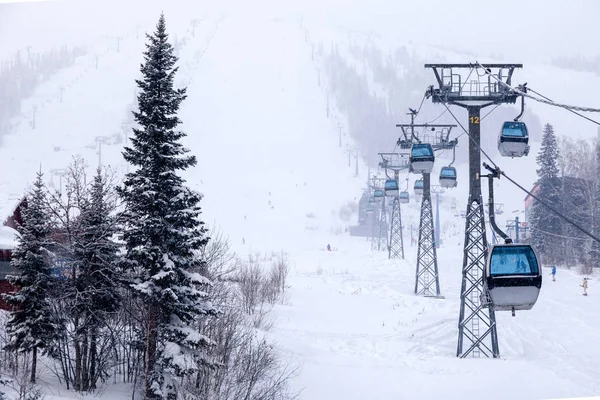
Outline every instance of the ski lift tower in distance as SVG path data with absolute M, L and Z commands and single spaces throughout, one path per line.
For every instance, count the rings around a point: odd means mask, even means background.
M 372 215 L 373 226 L 372 224 L 371 250 L 383 250 L 387 245 L 387 233 L 386 229 L 387 225 L 386 198 L 384 187 L 385 179 L 374 175 L 370 179 L 369 187 L 374 203 L 374 212 Z
M 499 357 L 499 350 L 494 309 L 480 300 L 484 294 L 484 274 L 486 261 L 487 242 L 480 179 L 481 164 L 480 143 L 481 109 L 492 105 L 516 103 L 519 95 L 508 88 L 512 83 L 512 76 L 516 68 L 522 68 L 522 64 L 425 64 L 425 68 L 433 70 L 438 87 L 430 86 L 425 95 L 435 103 L 441 103 L 451 112 L 449 105 L 456 105 L 468 110 L 469 158 L 469 195 L 467 204 L 463 263 L 462 270 L 461 302 L 459 316 L 459 330 L 457 348 L 457 357 L 464 358 L 468 356 L 477 357 Z
M 409 168 L 408 154 L 394 153 L 378 153 L 383 158 L 379 166 L 384 169 L 387 177 L 385 184 L 385 188 L 386 196 L 393 198 L 392 209 L 388 247 L 388 259 L 404 258 L 403 236 L 401 211 L 400 204 L 409 202 L 408 192 L 400 192 L 399 183 L 399 171 Z M 394 174 L 392 178 L 388 174 L 388 170 L 392 170 Z
M 454 149 L 458 139 L 450 140 L 451 130 L 457 125 L 437 124 L 414 124 L 416 111 L 410 109 L 411 120 L 410 124 L 396 124 L 402 131 L 402 136 L 397 140 L 397 145 L 401 150 L 410 151 L 410 172 L 422 174 L 422 179 L 416 180 L 414 188 L 416 195 L 421 195 L 421 210 L 419 228 L 419 236 L 417 260 L 415 279 L 415 289 L 414 293 L 420 296 L 442 298 L 440 291 L 435 235 L 431 197 L 430 174 L 435 161 L 434 150 Z M 414 128 L 420 128 L 434 132 L 432 136 L 423 134 L 420 139 Z

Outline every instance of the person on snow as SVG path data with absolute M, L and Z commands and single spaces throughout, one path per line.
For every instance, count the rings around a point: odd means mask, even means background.
M 580 286 L 582 286 L 584 291 L 583 295 L 586 296 L 587 296 L 587 291 L 588 283 L 587 285 L 588 278 L 583 278 L 583 284 Z
M 327 246 L 327 251 L 331 251 L 331 247 L 329 243 Z
M 556 270 L 556 266 L 552 266 L 552 269 L 551 274 L 554 282 L 556 279 L 555 280 Z

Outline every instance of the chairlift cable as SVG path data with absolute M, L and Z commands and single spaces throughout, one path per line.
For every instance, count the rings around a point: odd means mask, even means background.
M 529 98 L 535 101 L 558 107 L 567 109 L 568 110 L 573 110 L 585 112 L 600 112 L 600 109 L 587 107 L 576 106 L 565 104 L 557 103 L 551 100 L 546 97 L 543 99 L 533 96 L 518 88 L 514 88 L 501 80 L 490 72 L 485 69 L 480 63 L 475 64 L 484 70 L 485 73 L 497 81 L 501 85 L 509 89 L 513 92 L 525 97 Z
M 550 235 L 555 237 L 573 240 L 587 240 L 589 239 L 579 237 L 575 237 L 562 235 L 557 234 L 536 228 L 532 227 L 528 227 L 525 229 L 529 229 L 537 231 L 547 235 Z
M 484 120 L 485 118 L 498 108 L 501 104 L 497 104 L 495 107 L 488 112 L 482 117 L 481 116 L 480 121 Z
M 447 111 L 448 110 L 444 110 L 440 115 L 432 120 L 425 123 L 426 124 L 430 124 L 436 121 L 444 115 Z
M 473 140 L 469 133 L 462 124 L 456 117 L 452 112 L 446 103 L 443 103 L 444 105 L 455 120 L 463 130 L 463 131 L 469 138 L 482 154 L 484 154 L 486 157 L 494 166 L 497 170 L 499 168 L 497 165 L 485 151 Z
M 416 113 L 416 115 L 417 117 L 420 112 L 426 98 L 426 92 L 423 97 L 419 107 Z
M 497 105 L 482 117 L 481 116 L 480 121 L 482 121 L 500 106 L 502 104 L 497 104 Z M 455 139 L 457 139 L 461 137 L 467 133 L 463 127 L 463 132 L 456 136 Z M 444 151 L 449 150 L 445 148 L 438 154 L 443 154 Z M 440 116 L 447 112 L 448 110 L 446 109 Z
M 546 207 L 556 215 L 557 215 L 570 224 L 575 227 L 594 240 L 600 243 L 600 239 L 580 226 L 576 223 L 539 198 L 519 184 L 511 178 L 503 171 L 497 165 L 486 152 L 482 149 L 480 145 L 475 142 L 468 132 L 461 123 L 451 111 L 446 103 L 443 103 L 455 120 L 460 126 L 467 135 L 471 141 L 479 150 L 493 165 L 495 169 L 509 181 L 527 194 Z
M 523 187 L 508 176 L 502 171 L 500 171 L 500 174 L 507 178 L 509 181 L 543 205 L 549 209 L 564 220 L 572 225 L 594 240 L 600 243 L 600 239 L 580 226 L 564 215 L 552 207 L 544 201 L 539 199 L 538 197 Z
M 573 110 L 574 109 L 567 108 L 567 110 L 591 122 L 595 124 L 600 125 L 600 122 L 599 122 L 588 117 Z M 542 97 L 547 100 L 552 101 L 552 100 L 536 91 L 528 87 L 527 90 L 532 92 Z

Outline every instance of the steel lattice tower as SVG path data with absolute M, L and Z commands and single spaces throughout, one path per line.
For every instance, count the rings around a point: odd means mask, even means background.
M 373 209 L 371 233 L 371 250 L 384 250 L 387 245 L 387 234 L 386 230 L 387 224 L 387 213 L 385 205 L 385 196 L 376 201 L 375 206 Z M 373 193 L 376 190 L 383 190 L 383 183 L 385 179 L 374 175 L 370 178 L 371 182 L 368 186 Z
M 396 259 L 400 258 L 404 259 L 403 235 L 402 228 L 402 221 L 400 204 L 398 195 L 393 200 L 392 210 L 391 223 L 389 243 L 389 259 Z
M 423 176 L 424 189 L 422 198 L 419 230 L 418 251 L 415 284 L 415 294 L 427 296 L 439 296 L 440 292 L 437 259 L 435 244 L 435 238 L 430 189 L 430 174 L 426 172 Z
M 381 202 L 381 207 L 379 221 L 379 225 L 377 243 L 377 251 L 385 250 L 387 247 L 387 243 L 388 239 L 387 234 L 387 212 L 386 207 L 385 196 Z
M 440 291 L 434 228 L 431 197 L 430 173 L 423 173 L 423 190 L 419 228 L 418 254 L 415 278 L 415 293 L 419 295 L 440 297 Z M 415 124 L 414 122 L 417 112 L 411 109 L 411 124 L 397 124 L 402 130 L 403 135 L 396 144 L 402 149 L 410 150 L 414 142 L 422 143 L 415 133 L 415 128 L 425 128 L 434 131 L 441 130 L 438 135 L 427 138 L 426 142 L 430 143 L 434 150 L 453 149 L 457 145 L 458 139 L 450 140 L 450 133 L 456 125 L 436 124 Z
M 494 311 L 488 307 L 487 293 L 484 293 L 483 276 L 485 266 L 487 246 L 482 198 L 479 195 L 479 199 L 474 201 L 470 197 L 467 209 L 465 235 L 465 248 L 463 264 L 461 292 L 461 304 L 459 320 L 458 356 L 465 357 L 472 353 L 473 357 L 480 357 L 482 353 L 487 357 L 497 357 L 499 353 L 495 316 Z M 485 340 L 489 336 L 489 340 Z
M 389 239 L 387 242 L 388 258 L 391 259 L 400 258 L 404 259 L 403 232 L 399 193 L 393 199 L 389 235 Z M 408 156 L 407 154 L 394 153 L 378 153 L 382 158 L 382 162 L 380 162 L 380 167 L 385 169 L 387 175 L 387 170 L 392 170 L 394 173 L 394 179 L 399 186 L 399 171 L 409 167 Z
M 463 358 L 470 355 L 476 357 L 483 355 L 495 358 L 499 356 L 498 340 L 496 328 L 495 313 L 489 306 L 483 283 L 483 274 L 486 258 L 487 244 L 480 179 L 481 160 L 480 147 L 480 114 L 482 108 L 496 104 L 509 103 L 514 104 L 519 96 L 516 92 L 509 91 L 490 76 L 510 86 L 514 68 L 521 68 L 522 64 L 426 64 L 424 68 L 432 68 L 439 88 L 430 87 L 426 94 L 435 103 L 442 103 L 449 111 L 448 104 L 457 105 L 467 109 L 469 121 L 468 129 L 469 141 L 469 195 L 467 204 L 461 291 L 461 301 L 458 326 L 459 330 L 457 349 L 457 356 Z M 470 70 L 465 82 L 462 82 L 462 75 L 452 72 L 457 69 Z M 485 68 L 484 74 L 479 76 L 479 70 L 474 80 L 468 81 L 475 68 Z M 492 74 L 491 69 L 497 69 L 497 73 Z M 484 80 L 480 81 L 482 75 Z
M 379 213 L 377 208 L 378 204 L 373 208 L 373 211 L 370 220 L 370 232 L 371 246 L 371 250 L 376 250 L 377 248 L 378 236 L 378 219 Z

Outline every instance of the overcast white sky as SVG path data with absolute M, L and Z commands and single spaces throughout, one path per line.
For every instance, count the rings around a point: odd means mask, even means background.
M 386 1 L 380 0 L 353 2 L 353 6 L 342 6 L 343 1 L 326 0 L 329 9 L 339 8 L 337 12 L 329 14 L 332 21 L 338 19 L 381 32 L 391 38 L 408 38 L 418 42 L 457 47 L 475 54 L 485 54 L 500 53 L 509 58 L 522 59 L 547 59 L 559 55 L 570 55 L 595 56 L 600 54 L 600 0 L 505 0 L 501 1 L 443 0 Z
M 600 54 L 600 0 L 522 0 L 485 1 L 461 0 L 354 0 L 304 0 L 300 1 L 270 0 L 224 0 L 205 2 L 190 0 L 154 0 L 150 1 L 132 0 L 91 2 L 86 0 L 72 0 L 67 2 L 62 1 L 63 16 L 48 18 L 47 3 L 20 5 L 0 4 L 0 44 L 18 36 L 28 35 L 35 28 L 50 27 L 58 34 L 70 25 L 77 25 L 92 18 L 96 20 L 135 20 L 143 7 L 147 13 L 156 13 L 160 8 L 170 13 L 174 7 L 190 16 L 191 10 L 225 10 L 243 13 L 290 14 L 304 12 L 307 16 L 324 17 L 332 24 L 350 25 L 359 29 L 374 30 L 393 38 L 408 38 L 414 41 L 457 47 L 478 54 L 500 53 L 510 58 L 548 58 L 548 55 L 569 55 L 596 56 Z M 82 11 L 81 4 L 94 11 L 87 13 Z M 49 30 L 42 30 L 47 35 Z

